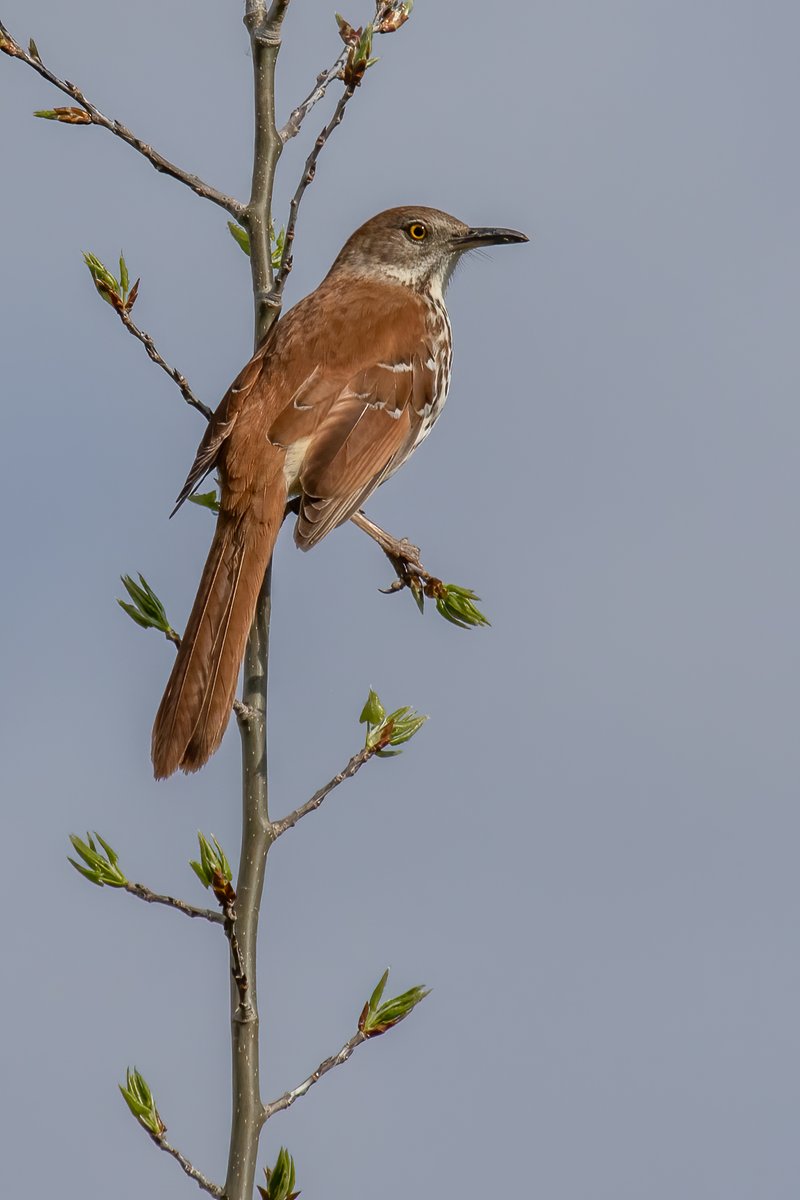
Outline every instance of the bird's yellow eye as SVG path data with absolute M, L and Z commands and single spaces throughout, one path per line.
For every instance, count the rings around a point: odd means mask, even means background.
M 427 234 L 427 229 L 424 224 L 417 222 L 413 222 L 407 227 L 407 231 L 411 239 L 417 241 L 423 240 Z

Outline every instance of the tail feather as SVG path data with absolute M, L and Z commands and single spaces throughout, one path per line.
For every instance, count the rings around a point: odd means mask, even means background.
M 262 580 L 272 555 L 283 510 L 283 498 L 277 495 L 266 520 L 257 520 L 251 511 L 241 515 L 221 511 L 197 595 L 156 717 L 152 735 L 152 756 L 155 778 L 165 778 L 180 768 L 187 772 L 199 770 L 219 746 L 229 720 L 240 667 Z

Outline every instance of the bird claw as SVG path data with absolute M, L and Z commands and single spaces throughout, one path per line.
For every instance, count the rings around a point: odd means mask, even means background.
M 384 594 L 393 594 L 409 587 L 419 605 L 423 595 L 435 600 L 446 593 L 446 588 L 442 581 L 428 572 L 424 567 L 421 561 L 419 548 L 404 538 L 399 540 L 393 540 L 382 547 L 396 574 L 396 579 L 386 588 L 378 589 Z

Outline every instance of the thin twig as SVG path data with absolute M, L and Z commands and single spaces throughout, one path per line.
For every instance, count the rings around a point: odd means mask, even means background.
M 233 902 L 223 904 L 223 917 L 224 931 L 230 945 L 231 961 L 231 973 L 239 998 L 239 1007 L 238 1016 L 240 1021 L 251 1021 L 255 1019 L 255 1014 L 248 995 L 249 985 L 236 932 L 236 915 Z
M 124 308 L 115 308 L 122 323 L 129 333 L 142 343 L 150 359 L 164 370 L 177 386 L 186 402 L 204 416 L 207 421 L 211 419 L 213 410 L 197 398 L 192 391 L 185 377 L 178 370 L 167 363 L 157 349 L 151 336 L 138 327 Z
M 221 207 L 231 214 L 237 221 L 241 221 L 245 208 L 238 200 L 217 190 L 196 176 L 187 172 L 168 160 L 119 121 L 106 117 L 74 83 L 60 78 L 45 66 L 38 54 L 27 51 L 15 41 L 0 21 L 0 34 L 4 35 L 0 43 L 0 50 L 23 62 L 54 86 L 75 101 L 87 114 L 92 124 L 105 128 L 130 146 L 149 161 L 156 170 L 181 182 L 198 195 Z
M 347 85 L 339 99 L 331 119 L 319 134 L 306 161 L 300 181 L 290 204 L 281 260 L 268 301 L 276 308 L 280 308 L 282 295 L 286 280 L 292 268 L 292 247 L 300 204 L 307 188 L 314 178 L 318 158 L 327 141 L 335 129 L 342 121 L 347 104 L 355 93 L 355 85 Z
M 273 0 L 266 17 L 267 26 L 270 31 L 270 36 L 274 38 L 279 37 L 282 24 L 291 0 Z
M 162 1137 L 151 1133 L 150 1137 L 157 1146 L 176 1160 L 187 1175 L 196 1182 L 201 1189 L 220 1200 L 224 1195 L 223 1189 L 211 1181 L 198 1171 L 184 1155 Z
M 350 47 L 346 44 L 343 50 L 332 65 L 318 74 L 314 87 L 308 95 L 291 113 L 286 123 L 279 131 L 279 137 L 284 144 L 298 133 L 304 120 L 316 104 L 324 97 L 331 82 L 341 77 L 348 57 Z M 378 0 L 374 20 L 376 33 L 393 33 L 393 28 L 381 28 L 381 23 L 390 13 L 392 5 L 382 3 Z
M 256 710 L 246 704 L 235 696 L 232 707 L 238 722 L 241 727 L 258 716 Z
M 141 883 L 135 883 L 127 882 L 124 889 L 141 900 L 151 904 L 160 904 L 174 909 L 191 918 L 201 918 L 216 924 L 223 924 L 224 920 L 222 915 L 210 909 L 196 907 L 176 898 L 156 893 Z
M 292 111 L 286 123 L 279 131 L 279 137 L 284 144 L 293 137 L 297 135 L 305 118 L 319 101 L 323 99 L 330 84 L 340 76 L 348 55 L 348 50 L 346 46 L 330 68 L 319 73 L 316 79 L 314 87 L 307 97 Z
M 263 1113 L 263 1122 L 267 1121 L 274 1115 L 291 1107 L 295 1101 L 305 1095 L 315 1083 L 331 1070 L 336 1067 L 345 1063 L 351 1056 L 355 1049 L 368 1039 L 366 1035 L 359 1031 L 347 1042 L 337 1054 L 323 1061 L 311 1075 L 294 1089 L 285 1093 L 280 1097 L 264 1106 Z
M 293 827 L 305 816 L 319 808 L 328 795 L 344 781 L 354 776 L 367 761 L 375 755 L 375 747 L 365 747 L 350 759 L 346 767 L 321 788 L 304 804 L 282 819 L 273 823 L 273 832 L 276 839 Z

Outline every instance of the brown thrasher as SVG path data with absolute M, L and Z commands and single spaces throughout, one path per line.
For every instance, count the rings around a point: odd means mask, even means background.
M 220 508 L 215 533 L 196 597 L 151 734 L 155 778 L 201 768 L 218 747 L 229 720 L 239 671 L 263 576 L 272 556 L 288 497 L 297 497 L 299 508 L 294 541 L 305 551 L 356 513 L 370 494 L 400 467 L 431 430 L 447 397 L 452 361 L 451 330 L 444 302 L 444 290 L 461 255 L 474 247 L 528 241 L 524 234 L 502 228 L 471 228 L 442 211 L 401 206 L 372 217 L 349 238 L 321 285 L 277 322 L 226 393 L 210 421 L 176 506 L 176 510 L 215 467 L 221 482 Z

